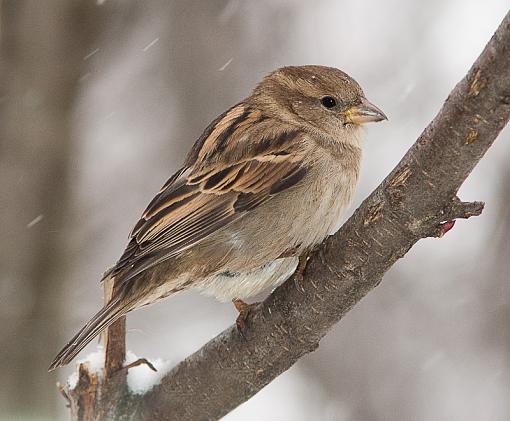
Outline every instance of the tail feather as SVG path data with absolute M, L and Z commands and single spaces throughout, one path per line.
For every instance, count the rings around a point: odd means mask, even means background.
M 92 318 L 65 346 L 54 359 L 50 365 L 48 370 L 51 371 L 67 364 L 93 339 L 100 333 L 128 312 L 125 305 L 120 305 L 121 299 L 115 299 L 111 301 L 96 314 Z

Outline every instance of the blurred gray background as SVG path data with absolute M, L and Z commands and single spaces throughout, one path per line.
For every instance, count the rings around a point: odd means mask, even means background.
M 369 127 L 361 181 L 354 205 L 358 205 L 395 165 L 438 110 L 454 85 L 463 77 L 507 11 L 508 3 L 500 0 L 406 1 L 301 1 L 181 0 L 27 1 L 1 1 L 0 160 L 0 419 L 67 419 L 64 399 L 56 392 L 55 381 L 65 381 L 73 366 L 49 374 L 45 371 L 52 357 L 77 329 L 102 305 L 101 273 L 118 258 L 126 244 L 128 233 L 149 200 L 179 165 L 193 141 L 216 115 L 250 93 L 253 85 L 274 68 L 291 64 L 320 64 L 339 67 L 360 81 L 368 98 L 383 109 L 391 120 Z M 382 284 L 359 304 L 325 338 L 318 349 L 224 419 L 229 420 L 424 420 L 510 420 L 510 208 L 510 132 L 505 130 L 462 188 L 461 199 L 487 201 L 483 216 L 460 222 L 442 239 L 424 239 L 390 270 Z M 180 361 L 233 322 L 236 316 L 233 306 L 187 292 L 128 316 L 128 348 L 140 356 Z M 81 356 L 96 349 L 93 343 Z

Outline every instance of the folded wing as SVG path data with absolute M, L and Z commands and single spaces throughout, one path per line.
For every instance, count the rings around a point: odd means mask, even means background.
M 245 215 L 272 197 L 298 183 L 307 172 L 303 162 L 304 155 L 299 141 L 300 133 L 282 124 L 278 127 L 259 113 L 251 110 L 243 104 L 238 104 L 214 121 L 196 143 L 186 162 L 186 166 L 177 172 L 163 187 L 149 205 L 131 233 L 128 246 L 114 268 L 112 273 L 120 283 L 126 282 L 149 268 L 175 256 L 203 240 L 213 233 Z

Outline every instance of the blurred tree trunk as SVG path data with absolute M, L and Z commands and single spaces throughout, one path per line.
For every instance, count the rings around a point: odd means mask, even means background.
M 70 221 L 69 215 L 70 189 L 69 168 L 72 161 L 71 116 L 84 56 L 90 51 L 90 39 L 98 20 L 92 19 L 96 9 L 95 2 L 57 0 L 49 2 L 31 1 L 5 1 L 1 3 L 2 33 L 1 57 L 2 73 L 1 87 L 0 158 L 0 195 L 2 202 L 0 217 L 2 232 L 0 292 L 3 301 L 0 307 L 0 369 L 3 387 L 0 396 L 0 404 L 3 416 L 43 419 L 56 419 L 55 373 L 47 373 L 46 368 L 55 350 L 63 342 L 58 333 L 64 317 L 62 287 L 66 280 L 66 227 Z

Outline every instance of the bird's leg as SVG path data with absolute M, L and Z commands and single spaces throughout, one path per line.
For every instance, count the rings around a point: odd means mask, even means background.
M 296 269 L 296 273 L 300 275 L 302 278 L 305 269 L 306 269 L 307 262 L 312 250 L 307 250 L 300 255 L 298 265 Z
M 245 340 L 246 338 L 246 322 L 250 312 L 260 303 L 256 302 L 251 304 L 246 303 L 240 299 L 233 299 L 232 302 L 239 313 L 239 314 L 236 320 L 236 326 L 238 331 Z M 311 248 L 304 251 L 299 257 L 299 262 L 294 275 L 294 279 L 298 288 L 302 289 L 299 283 L 303 278 L 303 274 L 309 257 L 315 248 Z M 295 256 L 298 251 L 298 246 L 283 253 L 280 258 Z
M 303 291 L 303 289 L 301 285 L 303 278 L 303 274 L 306 268 L 307 262 L 314 249 L 312 248 L 313 249 L 308 249 L 304 251 L 300 256 L 299 254 L 299 259 L 298 264 L 293 276 L 296 287 L 299 291 Z
M 238 331 L 243 338 L 246 339 L 245 333 L 246 329 L 246 322 L 248 317 L 251 310 L 259 304 L 258 302 L 250 304 L 246 303 L 240 299 L 233 299 L 232 302 L 239 313 L 239 314 L 236 320 L 236 326 Z

